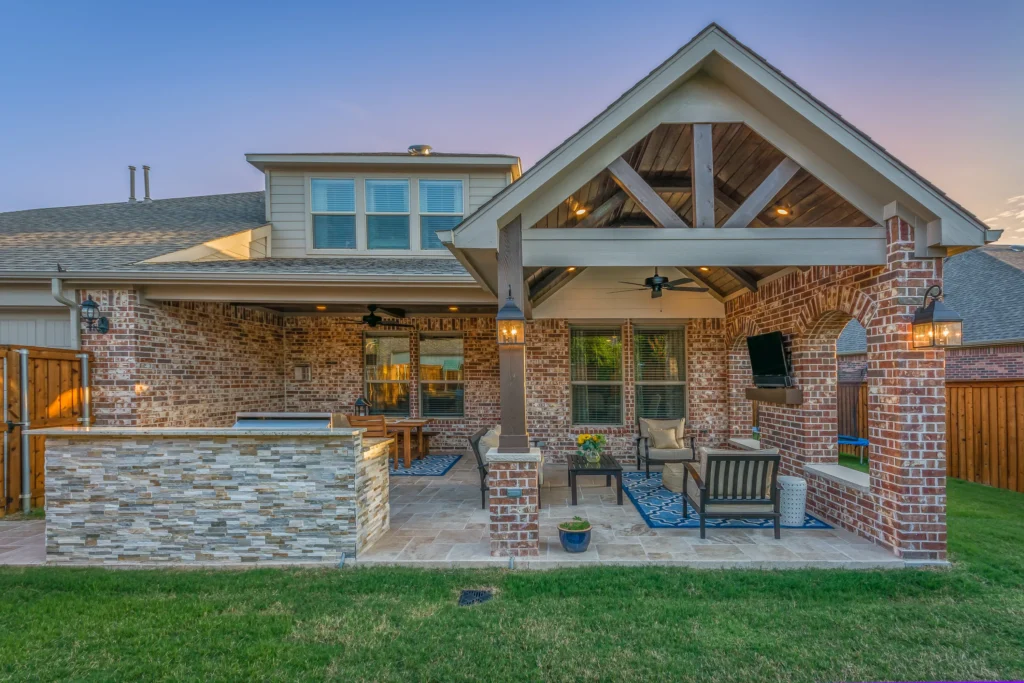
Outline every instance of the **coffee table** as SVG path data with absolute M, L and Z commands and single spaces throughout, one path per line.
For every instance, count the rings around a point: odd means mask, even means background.
M 577 505 L 577 477 L 581 475 L 606 475 L 606 486 L 611 486 L 611 477 L 615 477 L 617 484 L 617 505 L 623 505 L 622 468 L 620 464 L 607 454 L 602 453 L 601 458 L 598 462 L 588 462 L 584 456 L 572 452 L 569 457 L 568 464 L 569 482 L 572 505 Z

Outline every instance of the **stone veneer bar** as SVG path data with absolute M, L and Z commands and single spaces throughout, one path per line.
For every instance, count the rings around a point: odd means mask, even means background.
M 337 565 L 344 555 L 355 556 L 389 529 L 387 439 L 363 439 L 361 429 L 307 430 L 262 430 L 93 427 L 33 430 L 34 435 L 46 435 L 47 562 L 55 564 L 146 565 L 189 564 L 243 565 L 248 564 Z

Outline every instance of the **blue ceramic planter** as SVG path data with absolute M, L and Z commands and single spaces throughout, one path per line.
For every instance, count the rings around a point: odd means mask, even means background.
M 559 528 L 559 534 L 561 545 L 566 552 L 573 553 L 580 553 L 585 552 L 588 548 L 590 543 L 592 528 L 585 531 L 567 531 Z

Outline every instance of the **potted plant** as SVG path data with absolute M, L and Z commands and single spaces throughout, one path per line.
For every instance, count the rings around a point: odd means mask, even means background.
M 559 536 L 562 547 L 566 552 L 573 553 L 580 553 L 584 552 L 588 549 L 591 538 L 591 534 L 592 528 L 590 523 L 578 516 L 574 516 L 573 520 L 563 522 L 558 525 Z
M 595 463 L 600 461 L 602 449 L 606 442 L 606 437 L 601 434 L 580 434 L 577 438 L 578 451 L 589 462 Z

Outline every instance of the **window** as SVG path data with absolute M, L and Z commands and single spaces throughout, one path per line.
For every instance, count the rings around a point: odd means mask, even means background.
M 459 337 L 421 337 L 419 353 L 420 361 L 419 375 L 422 416 L 445 418 L 464 416 L 464 368 L 463 339 Z
M 419 180 L 419 200 L 421 249 L 445 249 L 436 235 L 437 231 L 452 230 L 463 218 L 463 183 L 459 180 Z
M 634 333 L 634 352 L 637 416 L 658 419 L 675 419 L 686 417 L 686 379 L 685 330 L 681 328 L 668 329 L 637 329 Z
M 623 371 L 621 330 L 617 328 L 570 328 L 570 343 L 572 419 L 573 424 L 623 424 Z
M 356 249 L 355 181 L 350 179 L 319 179 L 315 178 L 310 180 L 314 249 Z
M 375 336 L 367 335 L 364 339 L 364 368 L 367 400 L 370 404 L 370 414 L 380 414 L 392 416 L 409 416 L 409 363 L 410 357 L 408 336 Z
M 410 240 L 409 216 L 410 210 L 410 193 L 408 180 L 365 180 L 366 198 L 367 244 L 368 249 L 410 249 Z

